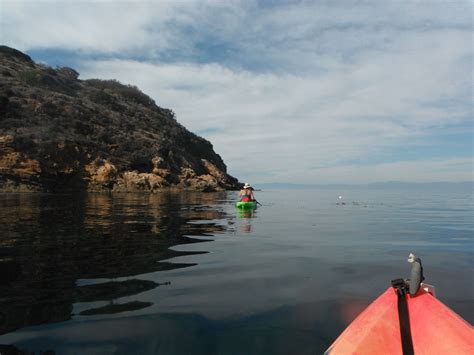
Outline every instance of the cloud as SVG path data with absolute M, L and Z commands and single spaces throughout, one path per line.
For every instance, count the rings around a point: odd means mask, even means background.
M 368 183 L 384 181 L 417 182 L 449 182 L 472 181 L 474 177 L 472 168 L 474 162 L 472 158 L 449 158 L 447 159 L 440 159 L 409 161 L 399 161 L 391 163 L 369 164 L 351 164 L 333 167 L 325 167 L 317 169 L 303 169 L 293 174 L 283 171 L 281 171 L 278 177 L 283 181 L 287 181 L 299 173 L 304 177 L 291 180 L 297 183 L 307 183 L 310 181 L 324 183 L 348 183 L 347 175 L 351 177 L 350 183 Z
M 116 78 L 138 86 L 155 98 L 160 105 L 172 107 L 180 121 L 192 131 L 201 132 L 210 131 L 206 134 L 233 170 L 245 175 L 252 174 L 255 166 L 264 171 L 273 171 L 281 168 L 296 172 L 314 166 L 332 164 L 374 155 L 379 151 L 396 151 L 398 146 L 410 144 L 446 128 L 469 123 L 472 116 L 467 97 L 463 105 L 439 105 L 440 99 L 448 102 L 463 99 L 469 91 L 469 82 L 457 67 L 458 59 L 468 54 L 468 50 L 459 50 L 459 54 L 445 55 L 440 59 L 437 54 L 447 50 L 453 52 L 450 48 L 421 46 L 419 55 L 411 43 L 403 43 L 397 48 L 403 48 L 401 52 L 370 54 L 362 59 L 322 74 L 306 75 L 258 73 L 242 70 L 236 71 L 217 64 L 186 64 L 144 63 L 120 60 L 84 63 L 84 77 Z
M 259 2 L 226 1 L 107 2 L 12 2 L 3 0 L 2 30 L 7 43 L 21 49 L 58 48 L 74 51 L 82 59 L 80 66 L 81 78 L 114 78 L 137 86 L 154 98 L 159 105 L 173 109 L 179 121 L 192 131 L 199 132 L 212 142 L 227 164 L 231 173 L 245 180 L 261 181 L 330 182 L 343 176 L 347 182 L 375 178 L 393 180 L 399 179 L 456 180 L 472 180 L 472 167 L 467 163 L 449 173 L 440 168 L 455 160 L 472 158 L 472 141 L 458 148 L 455 153 L 449 148 L 456 140 L 442 142 L 453 155 L 434 153 L 436 143 L 432 138 L 447 130 L 472 130 L 472 18 L 470 1 L 444 2 L 376 2 L 368 1 L 273 3 L 264 6 Z M 417 162 L 410 163 L 399 153 L 400 149 L 425 147 Z M 416 166 L 425 166 L 430 173 L 422 174 Z M 396 170 L 391 164 L 401 164 Z M 432 164 L 441 164 L 438 170 Z
M 169 16 L 170 3 L 164 2 L 160 5 L 159 11 L 153 11 L 152 2 L 126 1 L 117 5 L 110 1 L 18 1 L 2 0 L 2 32 L 7 45 L 12 45 L 23 50 L 35 48 L 59 48 L 83 51 L 92 51 L 102 53 L 116 53 L 122 51 L 132 52 L 137 50 L 151 52 L 151 46 L 158 49 L 167 48 L 173 39 L 170 32 L 159 35 L 149 27 L 153 15 L 159 24 Z

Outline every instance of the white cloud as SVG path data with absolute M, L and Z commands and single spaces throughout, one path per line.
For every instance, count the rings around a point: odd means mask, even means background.
M 417 60 L 417 52 L 409 45 L 401 44 L 399 52 L 372 54 L 358 61 L 321 74 L 303 76 L 288 74 L 255 74 L 249 71 L 234 71 L 217 64 L 184 64 L 144 63 L 117 60 L 88 63 L 84 65 L 86 77 L 116 78 L 138 86 L 155 98 L 160 105 L 173 108 L 181 122 L 193 132 L 215 131 L 207 135 L 233 171 L 248 175 L 258 166 L 260 170 L 270 172 L 282 167 L 295 173 L 316 165 L 325 165 L 368 156 L 378 150 L 395 149 L 400 145 L 457 124 L 469 122 L 471 118 L 469 107 L 463 106 L 455 108 L 437 105 L 440 99 L 449 101 L 465 96 L 470 84 L 458 70 L 456 65 L 459 58 L 468 54 L 468 49 L 441 59 L 435 54 L 446 49 L 420 45 L 422 61 Z
M 131 58 L 88 60 L 82 62 L 81 77 L 114 78 L 137 86 L 154 98 L 159 105 L 173 109 L 179 121 L 192 131 L 201 133 L 213 143 L 216 151 L 221 154 L 233 174 L 245 180 L 254 179 L 262 181 L 329 182 L 343 176 L 346 182 L 377 178 L 381 180 L 472 180 L 472 166 L 465 159 L 462 168 L 447 172 L 442 169 L 458 158 L 425 156 L 412 163 L 397 155 L 398 147 L 423 146 L 424 139 L 452 127 L 472 125 L 472 5 L 469 1 L 433 2 L 374 2 L 302 3 L 261 8 L 252 2 L 231 1 L 125 2 L 93 2 L 31 3 L 0 0 L 4 14 L 1 18 L 6 43 L 22 49 L 37 48 L 57 48 Z M 359 164 L 349 162 L 368 161 L 385 157 L 387 163 Z M 472 156 L 472 144 L 461 151 L 464 156 Z M 418 166 L 426 167 L 423 174 Z
M 347 176 L 353 177 L 350 182 L 357 183 L 368 183 L 382 181 L 421 182 L 437 182 L 442 181 L 449 182 L 470 181 L 474 181 L 474 174 L 472 169 L 474 162 L 472 158 L 452 158 L 448 159 L 425 160 L 415 161 L 400 161 L 392 163 L 373 164 L 363 165 L 347 165 L 330 168 L 324 168 L 307 171 L 303 171 L 307 178 L 297 182 L 306 182 L 311 180 L 327 183 L 347 183 Z M 286 181 L 285 178 L 289 178 L 288 174 L 282 176 L 282 181 Z
M 151 2 L 128 1 L 117 3 L 110 1 L 21 1 L 1 0 L 1 7 L 2 34 L 6 44 L 24 50 L 35 48 L 56 48 L 104 53 L 126 51 L 132 53 L 137 50 L 144 50 L 149 54 L 153 52 L 153 47 L 157 50 L 169 47 L 169 43 L 175 40 L 170 32 L 154 33 L 150 27 L 152 19 L 156 19 L 157 23 L 169 17 L 171 6 L 169 2 L 162 2 L 157 10 Z

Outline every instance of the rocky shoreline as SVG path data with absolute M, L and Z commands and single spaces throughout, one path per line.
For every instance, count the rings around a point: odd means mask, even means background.
M 29 56 L 12 48 L 0 46 L 0 192 L 55 192 L 59 191 L 124 192 L 153 192 L 167 190 L 217 191 L 238 189 L 241 185 L 237 179 L 228 174 L 226 166 L 209 141 L 190 132 L 176 121 L 173 111 L 157 106 L 155 102 L 136 87 L 122 84 L 114 80 L 80 80 L 77 72 L 70 68 L 52 68 L 33 62 Z

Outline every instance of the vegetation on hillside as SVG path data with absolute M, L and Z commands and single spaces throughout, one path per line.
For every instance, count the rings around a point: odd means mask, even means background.
M 209 162 L 225 176 L 213 187 L 230 188 L 237 186 L 237 180 L 226 174 L 226 167 L 220 156 L 214 152 L 210 142 L 190 132 L 177 122 L 173 111 L 157 106 L 154 100 L 134 86 L 123 84 L 116 80 L 101 80 L 97 79 L 79 80 L 79 73 L 69 67 L 53 68 L 33 62 L 30 57 L 12 48 L 0 46 L 0 136 L 11 136 L 13 140 L 8 149 L 21 153 L 22 159 L 31 159 L 39 162 L 41 173 L 40 180 L 45 182 L 63 178 L 69 181 L 74 176 L 80 179 L 86 177 L 85 166 L 95 161 L 109 161 L 121 173 L 128 171 L 153 174 L 161 171 L 169 185 L 186 185 L 181 177 L 185 168 L 193 172 L 193 177 L 211 173 L 202 160 Z M 8 179 L 15 181 L 13 168 L 2 167 L 0 162 L 0 183 Z M 59 172 L 67 172 L 58 177 Z

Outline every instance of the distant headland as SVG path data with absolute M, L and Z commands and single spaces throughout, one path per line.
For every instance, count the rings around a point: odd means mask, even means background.
M 79 73 L 69 67 L 52 68 L 35 62 L 27 55 L 13 48 L 0 45 L 0 191 L 9 192 L 46 191 L 111 191 L 124 192 L 147 191 L 151 192 L 169 189 L 201 191 L 215 191 L 237 189 L 240 185 L 237 179 L 228 174 L 226 166 L 209 141 L 190 132 L 176 121 L 173 111 L 157 106 L 153 100 L 134 86 L 122 84 L 114 80 L 78 80 Z

